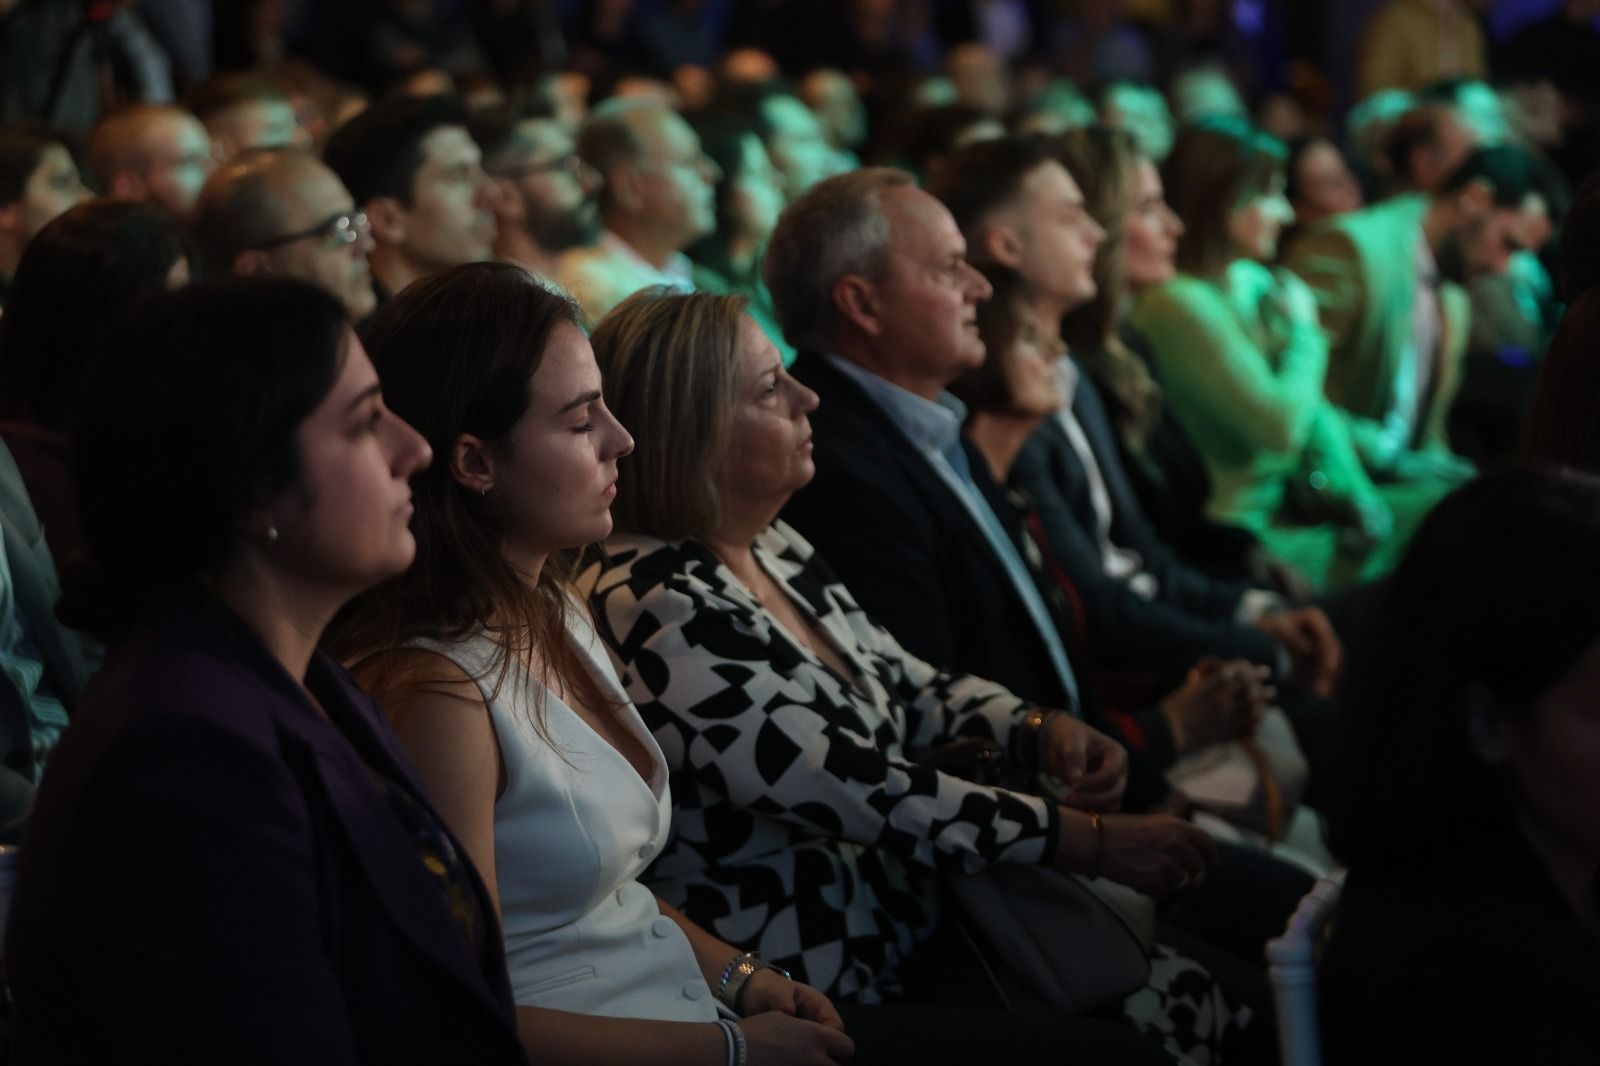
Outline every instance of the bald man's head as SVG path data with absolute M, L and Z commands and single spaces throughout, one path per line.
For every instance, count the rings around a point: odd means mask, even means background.
M 187 218 L 212 165 L 211 146 L 204 126 L 191 113 L 172 106 L 140 104 L 118 110 L 104 117 L 90 133 L 87 156 L 89 167 L 101 191 L 111 196 L 155 203 L 181 218 Z
M 298 149 L 248 151 L 220 169 L 206 182 L 196 206 L 193 233 L 201 276 L 209 279 L 237 275 L 289 276 L 321 286 L 342 301 L 353 321 L 371 313 L 376 302 L 367 258 L 372 246 L 369 230 L 352 197 L 337 175 L 313 155 Z

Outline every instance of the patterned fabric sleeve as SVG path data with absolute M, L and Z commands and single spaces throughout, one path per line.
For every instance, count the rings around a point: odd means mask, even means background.
M 662 544 L 653 550 L 613 552 L 608 570 L 592 570 L 579 579 L 590 595 L 600 632 L 623 666 L 623 681 L 675 771 L 690 771 L 702 786 L 727 797 L 733 805 L 805 830 L 886 850 L 929 868 L 972 871 L 994 862 L 1038 863 L 1049 859 L 1056 837 L 1057 811 L 1043 799 L 981 786 L 911 763 L 904 755 L 906 708 L 891 699 L 882 707 L 789 642 L 764 610 L 751 609 L 726 593 L 715 566 Z M 935 699 L 937 671 L 917 663 L 923 702 Z M 976 691 L 963 695 L 975 723 L 987 699 Z

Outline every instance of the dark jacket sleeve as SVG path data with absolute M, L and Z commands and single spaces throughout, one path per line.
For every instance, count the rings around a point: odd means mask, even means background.
M 357 1063 L 359 1056 L 341 989 L 324 944 L 312 808 L 281 755 L 192 716 L 149 720 L 124 734 L 83 788 L 56 884 L 63 913 L 73 916 L 66 944 L 33 944 L 17 964 L 89 968 L 99 989 L 92 1028 L 107 1039 L 107 1058 L 115 1058 L 148 1039 L 157 1039 L 162 1060 L 173 1062 L 227 1061 L 256 1064 Z M 24 1051 L 29 1013 L 49 1005 L 27 1004 L 24 974 L 18 973 L 20 1052 Z M 42 962 L 40 956 L 56 952 L 58 963 Z
M 1136 594 L 1126 583 L 1106 576 L 1094 538 L 1076 516 L 1061 488 L 1066 476 L 1060 465 L 1076 461 L 1069 445 L 1047 425 L 1029 440 L 1013 467 L 1013 479 L 1032 500 L 1042 520 L 1053 558 L 1076 587 L 1083 604 L 1089 637 L 1097 664 L 1105 669 L 1141 669 L 1167 673 L 1185 670 L 1203 655 L 1237 657 L 1274 666 L 1277 661 L 1277 645 L 1266 634 L 1228 619 L 1207 618 L 1160 599 L 1148 600 Z

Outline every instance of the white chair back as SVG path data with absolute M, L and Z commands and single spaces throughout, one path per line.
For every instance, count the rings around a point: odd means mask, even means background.
M 1316 982 L 1316 970 L 1323 931 L 1338 908 L 1346 871 L 1340 869 L 1319 880 L 1305 897 L 1289 920 L 1283 935 L 1268 942 L 1266 953 L 1277 1015 L 1282 1066 L 1321 1066 L 1321 1049 Z

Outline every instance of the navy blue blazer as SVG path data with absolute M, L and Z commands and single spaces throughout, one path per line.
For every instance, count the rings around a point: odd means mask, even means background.
M 373 704 L 332 660 L 316 655 L 305 681 L 325 717 L 248 628 L 216 601 L 195 588 L 153 602 L 112 652 L 82 701 L 41 781 L 7 932 L 7 967 L 16 1002 L 16 1062 L 111 1061 L 148 1056 L 179 1063 L 522 1062 L 498 925 L 487 893 L 458 845 L 483 922 L 480 952 L 451 916 L 440 885 L 424 868 L 418 847 L 371 776 L 375 772 L 404 788 L 431 812 L 407 760 Z
M 781 517 L 811 542 L 873 621 L 891 632 L 903 647 L 929 664 L 994 681 L 1019 696 L 1049 707 L 1067 707 L 1069 702 L 1045 646 L 1005 568 L 963 503 L 869 395 L 819 354 L 803 351 L 790 370 L 821 398 L 813 414 L 815 477 L 783 509 Z M 1168 790 L 1159 770 L 1136 749 L 1130 751 L 1130 780 L 1124 802 L 1132 809 L 1160 802 Z M 1084 717 L 1107 732 L 1092 679 L 1085 676 L 1075 627 L 1053 610 L 1058 631 L 1076 668 Z M 963 434 L 962 443 L 981 492 L 986 489 L 985 461 Z M 1018 518 L 1002 505 L 995 513 L 1014 541 L 1022 536 Z
M 1186 564 L 1161 540 L 1147 520 L 1122 464 L 1114 431 L 1095 384 L 1081 369 L 1071 408 L 1098 463 L 1112 507 L 1111 541 L 1137 553 L 1160 587 L 1157 598 L 1146 601 L 1124 583 L 1106 576 L 1094 530 L 1095 518 L 1087 469 L 1056 418 L 1047 419 L 1025 444 L 1013 468 L 1012 481 L 1028 495 L 1043 521 L 1053 557 L 1078 589 L 1089 624 L 1097 667 L 1182 672 L 1204 655 L 1242 658 L 1274 667 L 1278 662 L 1278 644 L 1255 627 L 1235 623 L 1233 615 L 1247 586 L 1211 577 Z

